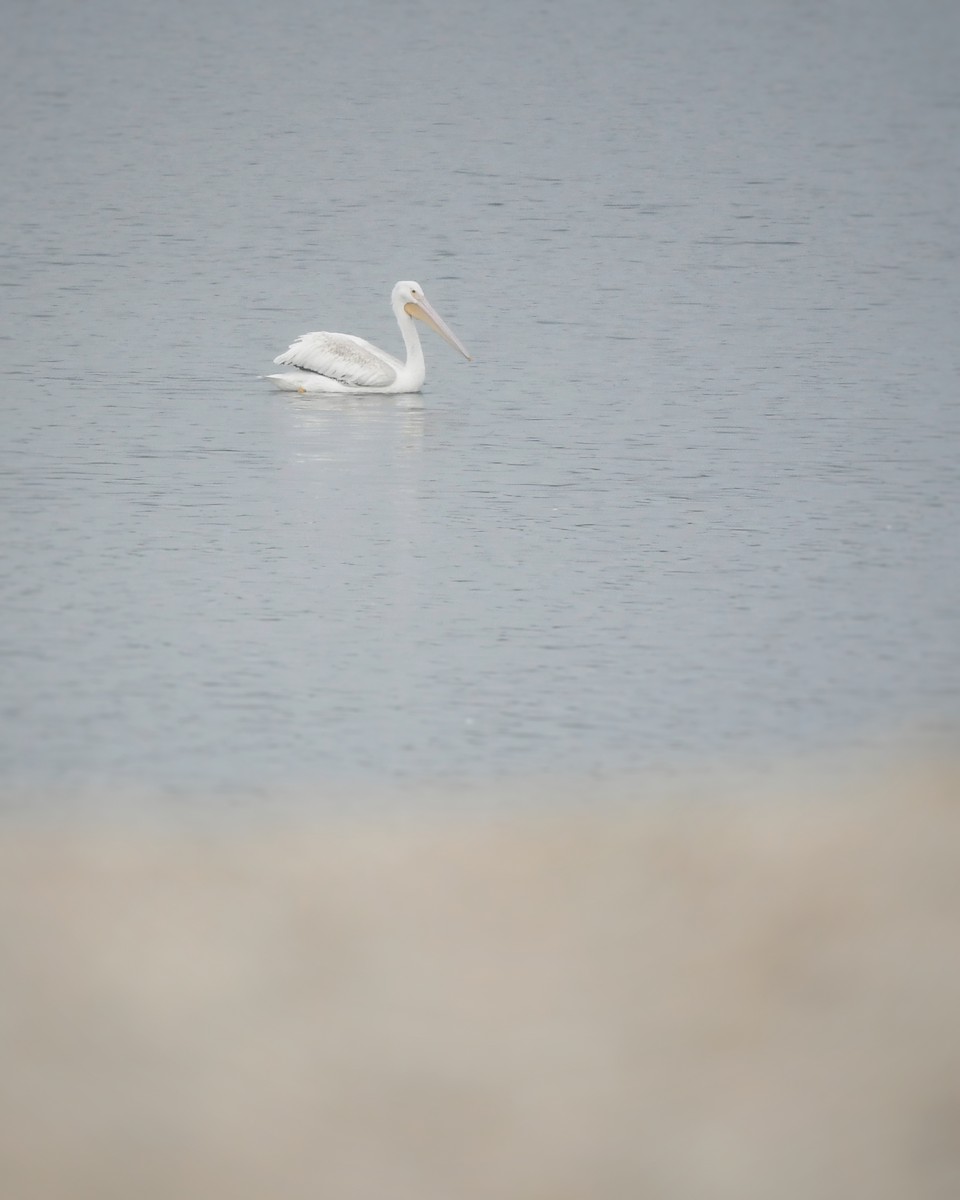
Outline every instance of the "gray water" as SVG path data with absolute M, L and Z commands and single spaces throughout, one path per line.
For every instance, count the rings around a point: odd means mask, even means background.
M 285 786 L 542 772 L 589 773 L 812 753 L 955 723 L 960 713 L 960 574 L 956 529 L 960 484 L 960 7 L 937 0 L 554 2 L 255 3 L 6 0 L 0 49 L 0 192 L 3 569 L 1 779 L 6 788 L 261 792 Z M 476 358 L 467 365 L 427 331 L 428 384 L 420 397 L 326 398 L 278 394 L 259 378 L 296 334 L 322 328 L 358 333 L 397 353 L 388 292 L 396 279 L 415 277 Z

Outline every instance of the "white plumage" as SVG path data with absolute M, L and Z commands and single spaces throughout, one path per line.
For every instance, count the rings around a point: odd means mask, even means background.
M 428 302 L 419 284 L 413 281 L 400 281 L 393 288 L 391 302 L 407 351 L 406 361 L 402 361 L 361 338 L 352 335 L 326 332 L 313 332 L 302 335 L 282 354 L 274 359 L 275 364 L 293 367 L 292 371 L 269 375 L 269 379 L 282 389 L 304 392 L 403 393 L 420 391 L 425 378 L 425 363 L 419 336 L 414 321 L 421 320 L 436 331 L 469 360 L 470 356 L 457 338 Z
M 379 351 L 363 339 L 350 335 L 322 332 L 303 334 L 283 353 L 273 360 L 276 364 L 293 366 L 322 375 L 345 384 L 364 387 L 380 387 L 396 382 L 397 368 L 403 364 L 388 362 L 385 352 Z

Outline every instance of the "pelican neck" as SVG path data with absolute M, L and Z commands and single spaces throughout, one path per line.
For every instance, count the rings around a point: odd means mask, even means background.
M 406 360 L 405 365 L 408 370 L 414 369 L 421 373 L 421 377 L 425 376 L 425 360 L 418 330 L 414 319 L 405 311 L 402 303 L 398 302 L 395 306 L 395 314 L 403 339 L 406 351 Z

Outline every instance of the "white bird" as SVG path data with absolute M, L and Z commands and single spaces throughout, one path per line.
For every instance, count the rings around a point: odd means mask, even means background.
M 419 335 L 413 319 L 422 321 L 439 334 L 470 361 L 470 356 L 462 344 L 428 302 L 420 285 L 413 281 L 400 281 L 393 288 L 390 301 L 406 347 L 406 362 L 402 361 L 361 338 L 352 335 L 327 332 L 313 332 L 302 335 L 283 353 L 274 359 L 275 364 L 290 366 L 296 370 L 266 376 L 281 389 L 303 392 L 344 393 L 412 393 L 421 390 L 425 377 L 425 363 Z

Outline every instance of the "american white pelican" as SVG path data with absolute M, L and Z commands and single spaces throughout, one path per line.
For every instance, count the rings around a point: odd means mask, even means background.
M 406 361 L 403 362 L 361 338 L 351 335 L 326 332 L 313 332 L 302 335 L 283 353 L 274 359 L 274 363 L 294 367 L 292 371 L 266 376 L 281 389 L 303 392 L 344 393 L 410 393 L 420 391 L 425 380 L 425 363 L 419 335 L 413 319 L 421 320 L 439 334 L 470 361 L 470 356 L 462 344 L 428 302 L 420 285 L 413 281 L 400 281 L 393 288 L 390 301 L 406 347 Z

